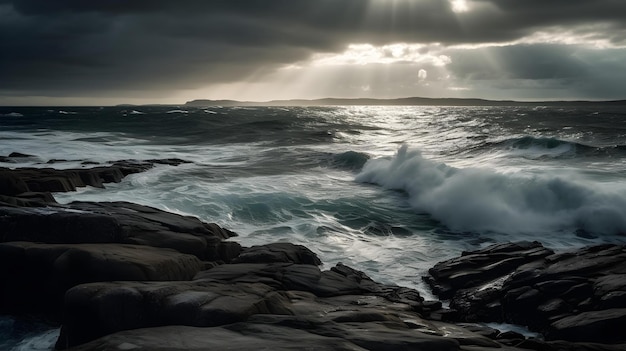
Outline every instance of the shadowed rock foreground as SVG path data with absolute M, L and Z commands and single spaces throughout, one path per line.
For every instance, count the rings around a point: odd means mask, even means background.
M 556 254 L 536 242 L 495 244 L 482 250 L 464 253 L 461 257 L 439 263 L 429 271 L 432 276 L 424 278 L 439 296 L 450 300 L 450 307 L 458 311 L 458 320 L 469 322 L 481 321 L 504 322 L 524 325 L 543 334 L 547 340 L 566 340 L 588 342 L 626 343 L 626 247 L 622 245 L 602 245 L 584 248 L 576 251 Z
M 127 202 L 57 204 L 49 191 L 60 191 L 58 184 L 77 184 L 76 174 L 91 174 L 93 187 L 122 178 L 104 176 L 100 168 L 72 171 L 0 170 L 0 313 L 18 315 L 32 312 L 57 320 L 62 327 L 56 348 L 76 350 L 259 350 L 479 350 L 624 350 L 626 341 L 619 325 L 624 325 L 626 264 L 624 247 L 612 245 L 584 249 L 573 253 L 556 254 L 536 243 L 500 244 L 439 264 L 431 270 L 430 282 L 443 299 L 452 298 L 451 309 L 444 309 L 439 301 L 426 301 L 413 289 L 377 283 L 358 270 L 339 264 L 329 270 L 320 270 L 320 259 L 306 247 L 285 242 L 245 248 L 227 239 L 236 235 L 218 225 Z M 547 340 L 527 339 L 516 333 L 498 331 L 475 322 L 504 321 L 526 325 L 545 334 Z M 141 162 L 125 160 L 145 171 L 159 160 Z M 68 185 L 63 191 L 74 190 Z

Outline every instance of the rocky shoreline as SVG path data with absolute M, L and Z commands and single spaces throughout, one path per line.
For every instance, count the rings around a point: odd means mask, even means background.
M 215 224 L 128 202 L 75 202 L 64 206 L 55 202 L 52 192 L 72 191 L 81 186 L 103 187 L 107 182 L 119 182 L 128 174 L 142 172 L 158 164 L 176 166 L 186 160 L 127 160 L 85 168 L 64 170 L 31 168 L 0 169 L 0 314 L 18 315 L 37 314 L 56 321 L 62 326 L 56 348 L 75 350 L 199 350 L 210 349 L 255 350 L 265 348 L 275 350 L 575 350 L 625 350 L 626 342 L 626 246 L 603 245 L 557 254 L 538 243 L 501 243 L 435 265 L 425 279 L 442 300 L 450 300 L 448 309 L 439 301 L 425 301 L 416 290 L 377 283 L 358 270 L 339 264 L 329 270 L 321 270 L 319 257 L 303 245 L 276 243 L 246 248 L 231 239 L 237 234 Z M 513 332 L 502 332 L 485 326 L 482 322 L 505 322 L 527 326 L 544 337 L 528 338 Z M 14 154 L 0 158 L 3 163 L 30 155 Z

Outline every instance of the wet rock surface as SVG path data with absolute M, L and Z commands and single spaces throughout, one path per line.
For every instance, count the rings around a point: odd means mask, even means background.
M 165 165 L 176 166 L 190 162 L 179 159 L 152 159 L 150 160 L 123 160 L 112 162 L 107 165 L 98 166 L 87 168 L 63 169 L 29 167 L 13 169 L 0 167 L 0 192 L 5 198 L 0 200 L 6 203 L 11 201 L 10 197 L 17 198 L 13 202 L 23 198 L 30 199 L 29 195 L 24 198 L 23 193 L 65 192 L 74 191 L 78 188 L 88 186 L 103 188 L 105 183 L 118 183 L 125 177 L 131 174 L 143 172 L 157 165 Z M 0 156 L 0 163 L 13 163 L 22 159 L 36 159 L 36 156 L 22 154 L 14 152 L 7 156 Z M 49 198 L 44 201 L 33 201 L 31 205 L 36 206 L 43 206 L 53 199 Z M 59 162 L 57 159 L 54 163 Z
M 0 310 L 4 312 L 22 313 L 26 312 L 33 313 L 45 311 L 58 314 L 58 309 L 62 306 L 65 292 L 73 286 L 90 282 L 120 280 L 145 281 L 156 280 L 187 280 L 192 278 L 203 266 L 197 257 L 180 253 L 175 250 L 122 244 L 48 244 L 27 242 L 0 243 L 0 279 L 2 283 L 0 290 Z
M 442 298 L 450 298 L 450 307 L 458 312 L 458 320 L 474 322 L 507 322 L 526 326 L 543 334 L 547 340 L 561 340 L 604 343 L 626 343 L 626 335 L 623 327 L 626 319 L 626 246 L 607 244 L 556 254 L 535 243 L 511 243 L 494 245 L 481 250 L 464 253 L 461 257 L 439 263 L 429 271 L 431 275 L 425 279 Z
M 256 350 L 265 348 L 275 350 L 522 350 L 625 350 L 619 326 L 624 324 L 624 247 L 612 245 L 584 249 L 573 253 L 556 254 L 536 243 L 501 244 L 442 263 L 431 269 L 433 289 L 446 298 L 452 298 L 452 309 L 444 308 L 440 301 L 425 301 L 416 290 L 377 283 L 362 272 L 342 264 L 322 271 L 317 255 L 304 246 L 281 242 L 247 248 L 228 240 L 236 234 L 215 224 L 128 202 L 75 202 L 64 206 L 56 203 L 50 191 L 69 191 L 78 186 L 96 186 L 121 179 L 132 172 L 145 171 L 157 163 L 176 165 L 181 160 L 124 161 L 105 170 L 99 168 L 61 171 L 22 169 L 0 169 L 0 313 L 39 313 L 58 320 L 62 327 L 56 348 L 78 350 Z M 454 323 L 450 321 L 509 321 L 522 324 L 535 318 L 542 322 L 535 328 L 545 333 L 547 339 L 561 339 L 565 341 L 546 341 L 512 332 L 503 332 L 475 323 Z M 13 155 L 8 163 L 30 155 Z

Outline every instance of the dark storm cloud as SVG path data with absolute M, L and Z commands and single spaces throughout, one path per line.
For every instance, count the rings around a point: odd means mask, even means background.
M 447 53 L 454 57 L 462 57 L 462 60 L 455 60 L 447 67 L 457 80 L 479 87 L 485 91 L 492 90 L 489 94 L 500 94 L 499 98 L 505 99 L 515 95 L 520 98 L 541 99 L 547 97 L 564 99 L 625 99 L 623 84 L 626 79 L 626 70 L 624 64 L 626 60 L 626 50 L 621 49 L 605 50 L 572 45 L 524 45 L 483 48 L 469 51 L 461 50 L 451 50 Z M 486 92 L 484 96 L 489 96 Z
M 542 45 L 524 45 L 484 48 L 467 52 L 453 51 L 449 54 L 463 56 L 463 60 L 455 60 L 448 66 L 458 78 L 478 80 L 483 79 L 530 79 L 535 80 L 575 78 L 589 75 L 589 67 L 585 62 L 573 55 L 570 47 L 562 45 Z
M 552 27 L 573 28 L 577 26 L 603 24 L 605 32 L 596 34 L 614 43 L 625 43 L 626 0 L 523 0 L 481 0 L 467 1 L 473 10 L 460 14 L 453 13 L 449 1 L 437 0 L 221 0 L 214 1 L 196 0 L 179 1 L 153 0 L 91 0 L 0 0 L 0 46 L 3 52 L 0 56 L 0 95 L 90 95 L 148 91 L 153 92 L 195 88 L 212 83 L 236 81 L 252 75 L 267 73 L 283 65 L 307 59 L 314 52 L 340 52 L 350 43 L 386 44 L 396 42 L 412 42 L 453 44 L 512 41 L 531 34 L 538 29 Z M 536 71 L 531 59 L 524 70 L 540 75 L 553 69 L 565 72 L 572 69 L 539 62 Z M 503 58 L 515 61 L 517 53 Z M 541 46 L 535 53 L 552 50 Z M 458 71 L 461 75 L 470 73 Z

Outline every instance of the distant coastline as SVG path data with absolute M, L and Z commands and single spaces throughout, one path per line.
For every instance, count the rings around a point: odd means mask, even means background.
M 626 106 L 626 100 L 594 101 L 576 100 L 578 101 L 525 101 L 503 100 L 491 100 L 472 98 L 438 98 L 409 97 L 405 98 L 386 99 L 364 98 L 329 98 L 306 100 L 308 99 L 274 100 L 262 102 L 229 100 L 219 100 L 199 99 L 186 102 L 184 106 L 193 107 L 224 106 L 343 106 L 347 106 L 351 105 L 360 106 L 588 106 L 605 105 Z

